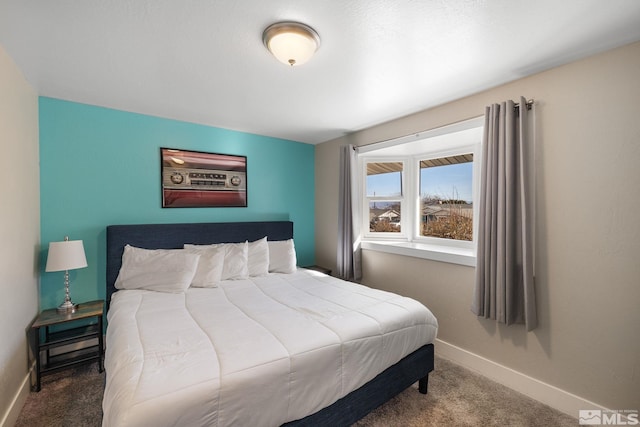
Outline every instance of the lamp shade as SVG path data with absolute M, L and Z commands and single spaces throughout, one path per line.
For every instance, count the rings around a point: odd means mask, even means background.
M 76 240 L 72 241 L 67 240 L 59 242 L 49 242 L 49 249 L 45 271 L 50 272 L 70 270 L 87 267 L 87 263 L 82 240 Z
M 270 26 L 263 32 L 263 41 L 268 50 L 282 63 L 292 66 L 298 66 L 308 61 L 319 47 L 320 39 L 317 33 L 310 27 L 301 23 L 291 22 L 281 22 Z

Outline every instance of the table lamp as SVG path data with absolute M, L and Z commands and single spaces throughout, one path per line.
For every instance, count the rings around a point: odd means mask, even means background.
M 77 305 L 71 301 L 69 289 L 69 270 L 77 269 L 87 267 L 87 263 L 82 240 L 77 240 L 71 241 L 66 236 L 63 242 L 49 242 L 49 249 L 45 271 L 48 272 L 65 271 L 64 277 L 65 293 L 65 299 L 63 303 L 58 306 L 57 311 L 63 313 L 72 313 L 76 311 Z

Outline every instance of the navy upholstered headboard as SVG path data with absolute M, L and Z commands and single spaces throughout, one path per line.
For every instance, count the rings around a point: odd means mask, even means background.
M 110 301 L 112 293 L 116 291 L 114 285 L 120 269 L 125 244 L 147 249 L 181 249 L 185 243 L 194 244 L 233 243 L 248 241 L 254 241 L 267 236 L 269 240 L 285 240 L 293 238 L 293 223 L 289 221 L 269 221 L 265 222 L 200 223 L 167 224 L 117 225 L 107 226 L 106 295 L 107 305 Z

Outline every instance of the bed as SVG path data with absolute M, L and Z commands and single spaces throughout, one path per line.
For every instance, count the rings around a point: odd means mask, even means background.
M 290 266 L 294 223 L 287 221 L 265 222 L 117 225 L 107 226 L 107 250 L 106 291 L 108 319 L 105 365 L 107 375 L 103 403 L 103 426 L 158 425 L 283 425 L 291 426 L 350 425 L 417 381 L 420 393 L 427 394 L 428 374 L 432 372 L 437 321 L 428 309 L 414 300 L 341 280 L 315 271 Z M 215 286 L 194 287 L 197 273 L 191 275 L 193 284 L 179 292 L 131 287 L 127 280 L 133 254 L 166 253 L 183 256 L 185 245 L 197 253 L 200 267 L 205 263 L 204 249 L 223 247 L 225 264 L 236 264 L 237 255 L 230 260 L 228 252 L 252 243 L 263 248 L 266 240 L 273 259 L 268 273 L 216 281 Z

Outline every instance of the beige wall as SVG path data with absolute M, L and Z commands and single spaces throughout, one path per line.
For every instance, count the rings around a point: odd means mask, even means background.
M 28 370 L 26 333 L 38 310 L 38 287 L 37 260 L 40 247 L 38 123 L 38 98 L 36 92 L 26 81 L 4 49 L 0 45 L 0 148 L 2 155 L 0 178 L 2 184 L 0 209 L 0 425 L 12 425 L 26 397 L 28 388 L 23 387 Z
M 636 217 L 640 210 L 640 42 L 529 77 L 453 102 L 316 146 L 316 263 L 335 269 L 339 145 L 347 143 L 366 144 L 441 126 L 483 114 L 485 105 L 522 96 L 535 99 L 538 137 L 537 182 L 537 288 L 539 327 L 529 334 L 520 325 L 507 327 L 476 318 L 470 311 L 474 274 L 474 268 L 370 251 L 363 252 L 364 283 L 417 298 L 431 308 L 440 322 L 439 339 L 610 409 L 640 409 L 640 220 Z

